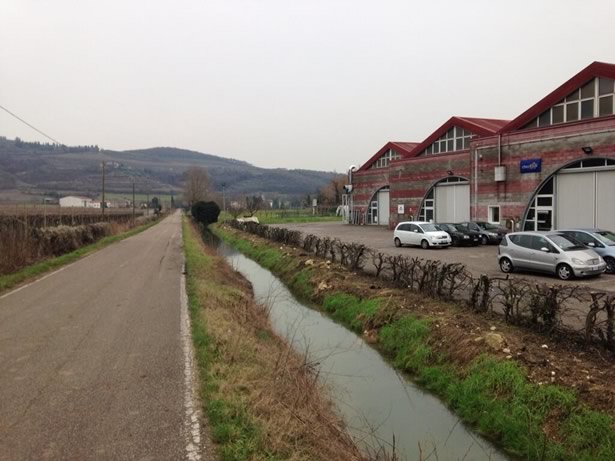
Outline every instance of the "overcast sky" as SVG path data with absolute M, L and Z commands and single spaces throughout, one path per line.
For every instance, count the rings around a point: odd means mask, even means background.
M 105 148 L 122 150 L 160 146 L 175 146 L 244 160 L 259 166 L 345 171 L 352 164 L 361 164 L 388 141 L 421 141 L 452 115 L 511 119 L 594 60 L 615 62 L 615 1 L 609 0 L 426 1 L 300 0 L 0 0 L 0 103 L 64 144 L 96 144 Z M 44 138 L 0 111 L 0 135 L 44 142 Z

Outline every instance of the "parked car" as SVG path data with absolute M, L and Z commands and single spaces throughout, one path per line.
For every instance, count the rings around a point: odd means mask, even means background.
M 468 222 L 459 223 L 458 225 L 468 230 L 480 233 L 481 235 L 481 244 L 485 245 L 488 244 L 499 244 L 502 240 L 503 236 L 507 234 L 508 230 L 505 228 L 488 222 L 476 221 L 470 221 Z
M 396 227 L 394 233 L 394 243 L 396 247 L 400 247 L 404 245 L 419 245 L 424 249 L 432 247 L 448 247 L 451 243 L 451 237 L 445 232 L 439 229 L 435 224 L 427 222 L 401 222 Z
M 598 229 L 567 229 L 558 231 L 568 235 L 570 235 L 600 255 L 604 260 L 606 264 L 606 272 L 611 274 L 615 273 L 615 233 L 609 231 Z
M 478 232 L 472 231 L 468 229 L 458 225 L 450 223 L 438 223 L 437 226 L 442 230 L 448 233 L 451 238 L 453 246 L 461 246 L 465 245 L 470 246 L 470 245 L 475 246 L 479 244 L 483 235 Z
M 596 252 L 588 248 L 573 237 L 558 231 L 551 232 L 518 232 L 506 234 L 498 247 L 498 261 L 502 272 L 508 273 L 518 269 L 556 274 L 562 280 L 567 280 L 574 277 L 593 276 L 601 274 L 606 268 L 606 263 Z

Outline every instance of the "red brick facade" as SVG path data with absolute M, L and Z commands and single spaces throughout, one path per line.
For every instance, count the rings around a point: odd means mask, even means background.
M 429 136 L 412 151 L 392 162 L 387 168 L 370 169 L 367 163 L 353 176 L 353 201 L 355 210 L 366 214 L 370 201 L 378 190 L 384 187 L 390 187 L 390 214 L 389 227 L 393 227 L 400 221 L 418 218 L 419 211 L 427 194 L 438 182 L 451 176 L 464 178 L 469 181 L 470 193 L 470 217 L 475 220 L 487 220 L 489 205 L 499 205 L 500 224 L 512 226 L 511 219 L 518 223 L 523 221 L 529 205 L 541 184 L 560 170 L 573 162 L 587 158 L 615 158 L 615 115 L 553 125 L 543 128 L 523 129 L 527 122 L 541 113 L 574 89 L 574 85 L 580 85 L 597 76 L 615 79 L 615 65 L 594 63 L 547 96 L 538 104 L 529 109 L 510 123 L 499 120 L 470 119 L 454 117 Z M 425 148 L 454 125 L 461 125 L 474 133 L 469 149 L 452 152 L 424 155 Z M 534 173 L 520 173 L 521 160 L 541 159 L 541 171 Z M 498 165 L 506 168 L 505 181 L 495 181 L 495 169 Z M 583 147 L 591 147 L 592 151 L 589 155 L 583 152 Z M 404 214 L 398 214 L 398 205 L 404 205 Z

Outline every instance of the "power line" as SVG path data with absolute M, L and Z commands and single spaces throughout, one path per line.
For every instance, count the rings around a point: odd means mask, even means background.
M 0 104 L 0 109 L 4 110 L 6 112 L 32 129 L 59 145 L 63 144 L 61 143 L 45 133 L 32 125 L 9 110 L 1 105 Z

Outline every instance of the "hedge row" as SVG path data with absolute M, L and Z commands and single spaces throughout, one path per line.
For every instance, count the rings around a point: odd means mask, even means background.
M 615 297 L 609 293 L 592 290 L 576 285 L 548 285 L 517 278 L 503 277 L 476 276 L 468 271 L 465 265 L 400 255 L 391 255 L 371 249 L 362 244 L 341 242 L 338 238 L 320 237 L 310 234 L 304 236 L 297 231 L 254 223 L 241 223 L 231 220 L 230 225 L 240 230 L 275 242 L 300 248 L 312 255 L 338 262 L 353 271 L 361 271 L 390 282 L 400 288 L 405 288 L 435 298 L 454 301 L 480 314 L 495 313 L 503 315 L 507 323 L 528 327 L 546 334 L 557 333 L 600 344 L 611 350 L 615 350 Z

